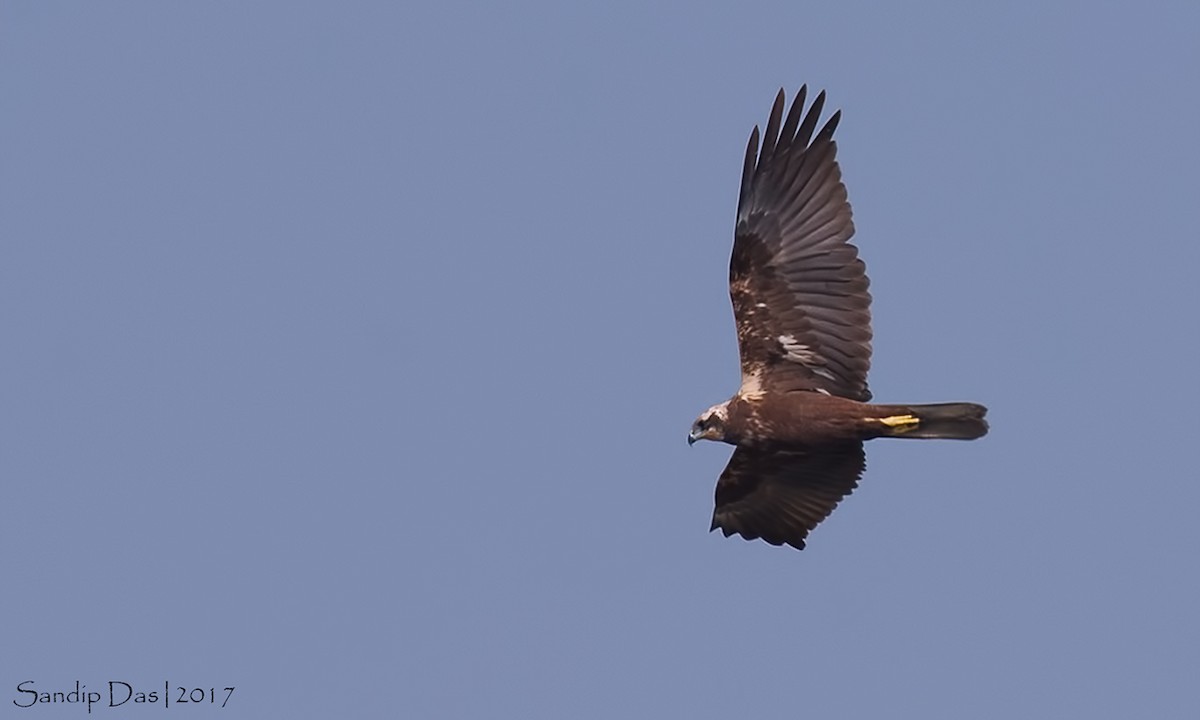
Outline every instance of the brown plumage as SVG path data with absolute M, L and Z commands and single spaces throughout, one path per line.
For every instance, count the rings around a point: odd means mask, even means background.
M 840 111 L 816 131 L 825 96 L 822 91 L 804 114 L 806 88 L 801 88 L 784 120 L 784 91 L 779 92 L 759 146 L 759 128 L 752 131 L 745 158 L 730 267 L 730 294 L 737 326 L 742 382 L 733 398 L 704 412 L 693 425 L 688 443 L 701 439 L 718 440 L 738 446 L 717 483 L 712 529 L 803 549 L 807 535 L 855 488 L 865 466 L 862 441 L 878 437 L 976 439 L 987 433 L 986 407 L 970 403 L 923 405 L 874 405 L 867 383 L 872 338 L 868 278 L 856 247 L 849 242 L 855 230 L 832 139 Z

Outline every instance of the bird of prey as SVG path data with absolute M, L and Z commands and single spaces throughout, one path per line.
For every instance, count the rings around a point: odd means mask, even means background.
M 865 466 L 863 441 L 877 437 L 974 439 L 987 434 L 986 407 L 972 403 L 872 405 L 866 379 L 871 355 L 870 293 L 864 264 L 850 240 L 854 231 L 846 190 L 842 182 L 833 134 L 841 116 L 839 110 L 817 131 L 826 95 L 819 93 L 805 114 L 806 87 L 802 87 L 784 119 L 785 93 L 779 90 L 760 144 L 757 125 L 750 136 L 743 167 L 729 277 L 740 354 L 741 386 L 733 397 L 704 411 L 690 428 L 689 444 L 705 438 L 737 446 L 717 483 L 711 529 L 803 550 L 806 537 L 856 486 Z

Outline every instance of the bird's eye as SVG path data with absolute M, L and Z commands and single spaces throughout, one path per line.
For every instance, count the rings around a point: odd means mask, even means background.
M 698 419 L 696 424 L 698 428 L 702 430 L 707 428 L 707 417 Z

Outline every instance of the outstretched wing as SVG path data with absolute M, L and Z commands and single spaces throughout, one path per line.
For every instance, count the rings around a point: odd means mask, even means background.
M 865 458 L 862 443 L 849 444 L 808 451 L 774 450 L 738 447 L 718 480 L 715 495 L 715 506 L 711 529 L 720 528 L 726 537 L 736 533 L 748 540 L 760 538 L 773 545 L 787 544 L 803 550 L 808 533 L 830 515 L 839 502 L 854 490 L 865 467 Z
M 861 401 L 870 400 L 866 377 L 870 365 L 871 339 L 868 281 L 856 247 L 848 242 L 854 231 L 847 195 L 836 159 L 836 146 L 832 137 L 841 115 L 839 110 L 812 138 L 824 103 L 823 91 L 800 122 L 807 88 L 801 88 L 779 132 L 785 98 L 782 89 L 777 97 L 759 149 L 759 128 L 754 129 L 747 148 L 739 198 L 735 238 L 730 265 L 730 292 L 737 326 L 742 372 L 742 395 L 749 396 L 768 391 L 817 390 Z

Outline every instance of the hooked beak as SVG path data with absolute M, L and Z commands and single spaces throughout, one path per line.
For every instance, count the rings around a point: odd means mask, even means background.
M 688 442 L 689 446 L 693 445 L 700 438 L 695 430 L 689 432 L 688 438 Z

